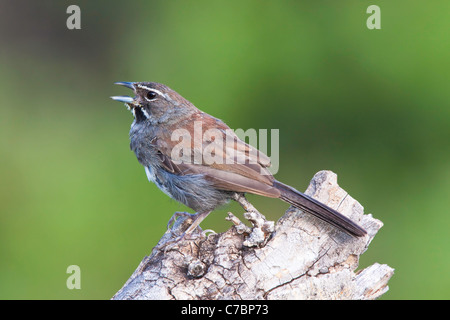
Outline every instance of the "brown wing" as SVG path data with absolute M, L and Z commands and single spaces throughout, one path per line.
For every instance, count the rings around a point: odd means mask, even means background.
M 221 121 L 199 111 L 189 122 L 178 124 L 176 128 L 180 130 L 176 133 L 184 133 L 178 135 L 178 140 L 172 141 L 173 135 L 154 141 L 155 145 L 159 149 L 163 167 L 170 172 L 177 174 L 203 174 L 216 188 L 227 191 L 246 192 L 276 198 L 280 196 L 280 191 L 273 187 L 274 178 L 267 168 L 270 164 L 270 158 L 258 150 L 239 139 L 230 128 Z M 200 122 L 202 134 L 194 133 L 195 125 L 199 129 Z

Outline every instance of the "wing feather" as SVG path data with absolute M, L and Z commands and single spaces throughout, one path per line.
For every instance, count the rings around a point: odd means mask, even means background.
M 181 141 L 172 141 L 169 136 L 154 140 L 152 144 L 158 149 L 162 167 L 169 172 L 176 174 L 202 174 L 218 189 L 229 191 L 246 192 L 271 197 L 280 197 L 280 192 L 273 185 L 274 178 L 268 169 L 270 165 L 270 158 L 263 153 L 239 139 L 233 131 L 220 120 L 210 117 L 205 117 L 204 113 L 200 113 L 183 126 L 190 135 L 189 139 L 185 139 Z M 195 141 L 191 138 L 200 138 L 193 131 L 195 121 L 202 121 L 203 128 L 211 128 L 215 130 L 207 130 L 204 135 L 200 135 L 201 141 Z M 175 146 L 182 147 L 189 156 L 180 162 L 179 159 L 172 159 L 172 151 Z M 199 162 L 199 153 L 201 161 Z

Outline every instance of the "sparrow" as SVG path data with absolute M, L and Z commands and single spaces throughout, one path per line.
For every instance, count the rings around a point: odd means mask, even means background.
M 186 234 L 190 233 L 215 209 L 248 193 L 282 200 L 295 207 L 313 215 L 352 236 L 361 237 L 367 234 L 363 228 L 334 209 L 275 179 L 268 169 L 270 165 L 270 158 L 266 155 L 237 137 L 231 129 L 222 121 L 200 110 L 179 94 L 164 84 L 153 82 L 117 82 L 116 84 L 132 89 L 135 96 L 113 96 L 112 99 L 124 103 L 134 116 L 129 134 L 130 140 L 130 147 L 145 170 L 148 180 L 156 184 L 158 188 L 170 197 L 196 211 L 192 225 L 187 229 Z M 201 134 L 197 133 L 200 128 Z

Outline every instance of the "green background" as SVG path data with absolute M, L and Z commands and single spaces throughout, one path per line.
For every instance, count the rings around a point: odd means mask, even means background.
M 14 1 L 0 0 L 0 299 L 108 299 L 119 289 L 164 232 L 167 221 L 174 211 L 187 209 L 170 199 L 147 181 L 144 171 L 129 148 L 128 131 L 133 117 L 122 105 L 109 99 L 111 95 L 129 94 L 128 90 L 112 85 L 117 81 L 155 81 L 167 84 L 204 111 L 224 120 L 231 128 L 280 129 L 280 169 L 276 178 L 303 191 L 317 170 L 330 169 L 338 174 L 340 184 L 371 213 L 385 224 L 361 259 L 360 268 L 376 262 L 388 264 L 396 269 L 384 299 L 450 299 L 449 215 L 450 195 L 450 81 L 450 1 L 181 1 Z M 288 206 L 281 201 L 253 196 L 250 200 L 272 220 L 281 217 Z M 225 232 L 231 224 L 223 219 L 228 209 L 240 215 L 242 210 L 234 204 L 211 215 L 201 226 Z M 81 7 L 81 30 L 68 30 L 66 7 L 75 3 Z M 381 7 L 381 30 L 368 30 L 366 7 L 375 3 Z M 81 267 L 81 290 L 68 290 L 66 268 L 73 263 Z

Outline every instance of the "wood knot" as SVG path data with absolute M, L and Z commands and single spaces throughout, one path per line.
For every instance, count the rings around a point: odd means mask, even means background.
M 188 270 L 187 275 L 195 278 L 199 278 L 203 276 L 206 272 L 207 267 L 206 266 L 203 262 L 197 259 L 195 260 L 193 260 L 188 266 Z

